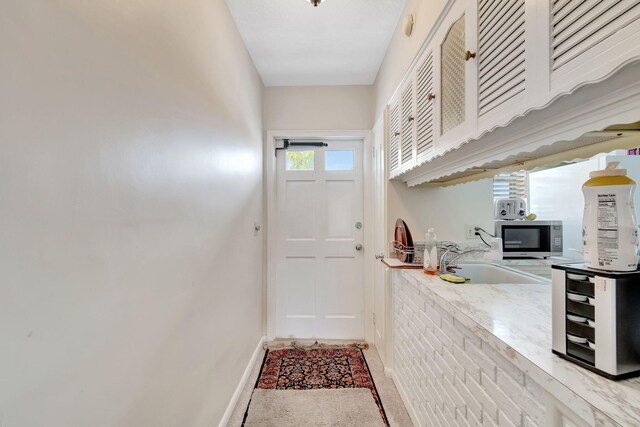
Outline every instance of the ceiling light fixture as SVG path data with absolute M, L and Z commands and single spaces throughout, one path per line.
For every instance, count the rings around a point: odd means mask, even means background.
M 316 7 L 325 0 L 306 0 L 310 3 L 315 7 Z

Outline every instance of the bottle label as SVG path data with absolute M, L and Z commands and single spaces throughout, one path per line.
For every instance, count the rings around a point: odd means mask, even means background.
M 610 266 L 618 259 L 619 249 L 618 207 L 616 194 L 610 194 L 598 194 L 597 225 L 598 226 L 597 237 L 598 263 L 600 267 L 605 267 Z

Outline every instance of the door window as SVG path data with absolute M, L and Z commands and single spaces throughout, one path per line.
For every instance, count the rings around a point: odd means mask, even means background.
M 351 150 L 326 150 L 325 155 L 325 169 L 328 171 L 349 171 L 353 170 L 354 166 L 354 152 Z
M 286 171 L 314 171 L 315 156 L 315 152 L 312 150 L 308 151 L 286 151 Z

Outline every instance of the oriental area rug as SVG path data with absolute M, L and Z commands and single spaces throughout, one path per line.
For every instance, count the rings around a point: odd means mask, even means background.
M 255 388 L 254 395 L 261 399 L 267 390 L 282 391 L 278 393 L 272 393 L 271 397 L 278 396 L 277 400 L 290 395 L 292 402 L 314 402 L 314 396 L 320 405 L 324 403 L 319 401 L 323 393 L 331 395 L 330 390 L 349 389 L 335 394 L 337 405 L 347 405 L 350 398 L 371 400 L 371 407 L 378 409 L 380 425 L 389 425 L 384 409 L 362 350 L 354 347 L 328 347 L 324 348 L 287 348 L 267 350 Z M 295 411 L 290 408 L 295 403 L 284 405 L 279 423 L 273 425 L 282 425 L 289 413 Z M 301 393 L 301 391 L 328 390 L 320 393 Z M 252 417 L 247 417 L 253 404 L 251 402 L 245 416 L 245 422 Z M 339 407 L 336 411 L 336 417 L 344 416 L 339 414 Z M 295 393 L 282 393 L 287 390 Z M 302 395 L 306 400 L 301 400 Z M 347 414 L 351 416 L 358 414 Z M 344 398 L 340 398 L 341 393 Z

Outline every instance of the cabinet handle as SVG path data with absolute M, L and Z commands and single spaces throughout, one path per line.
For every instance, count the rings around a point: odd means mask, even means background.
M 408 122 L 411 122 L 415 120 L 415 117 L 412 115 L 411 114 L 408 118 Z
M 465 56 L 465 60 L 468 61 L 472 58 L 474 58 L 476 57 L 476 53 L 471 51 L 467 50 Z
M 436 97 L 433 93 L 429 92 L 427 96 L 427 100 L 430 101 L 434 100 Z
M 397 130 L 394 134 L 394 136 L 400 136 L 400 132 L 398 131 Z

